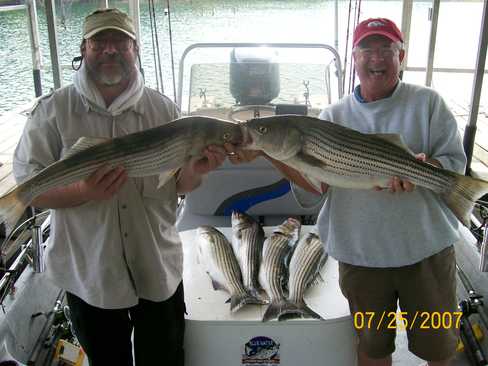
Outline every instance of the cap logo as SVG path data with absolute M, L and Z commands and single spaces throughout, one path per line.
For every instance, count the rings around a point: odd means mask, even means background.
M 386 25 L 383 22 L 379 21 L 373 21 L 368 23 L 367 27 L 383 27 Z

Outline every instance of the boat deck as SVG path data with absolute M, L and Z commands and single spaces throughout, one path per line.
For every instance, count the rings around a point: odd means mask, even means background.
M 12 173 L 12 158 L 14 151 L 26 122 L 31 105 L 29 105 L 6 114 L 0 117 L 0 128 L 3 132 L 0 136 L 0 196 L 12 189 L 15 185 L 15 181 Z M 483 176 L 488 180 L 488 137 L 488 116 L 484 109 L 480 109 L 478 124 L 477 144 L 475 150 L 475 156 L 473 159 L 473 168 L 477 176 Z M 399 365 L 406 366 L 416 366 L 421 364 L 421 360 L 409 353 L 407 347 L 407 338 L 405 332 L 400 331 L 396 342 L 397 346 L 397 351 L 394 355 L 394 362 Z M 487 282 L 483 275 L 476 272 L 479 255 L 472 250 L 468 251 L 472 257 L 468 262 L 464 257 L 466 256 L 462 250 L 456 249 L 460 256 L 459 260 L 464 263 L 469 263 L 470 265 L 465 266 L 469 271 L 468 275 L 472 276 L 474 272 L 479 277 L 483 277 L 480 281 L 474 281 L 475 285 Z M 469 113 L 467 108 L 460 105 L 456 105 L 452 104 L 451 107 L 456 116 L 462 134 Z M 458 354 L 456 358 L 453 362 L 453 365 L 463 366 L 467 364 L 464 354 Z

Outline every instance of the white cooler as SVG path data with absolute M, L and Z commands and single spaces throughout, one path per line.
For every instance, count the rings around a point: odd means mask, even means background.
M 186 366 L 227 366 L 260 365 L 305 366 L 356 366 L 356 346 L 357 340 L 353 327 L 348 305 L 338 286 L 338 266 L 335 260 L 329 257 L 320 274 L 325 281 L 309 289 L 306 293 L 305 300 L 309 307 L 322 316 L 324 320 L 308 319 L 264 322 L 260 321 L 268 305 L 247 305 L 234 313 L 230 313 L 230 304 L 225 301 L 230 297 L 226 292 L 213 290 L 210 279 L 205 270 L 204 264 L 197 262 L 197 250 L 196 229 L 180 232 L 184 250 L 184 276 L 185 300 L 187 308 L 185 346 Z M 217 228 L 230 239 L 232 228 Z M 306 234 L 312 227 L 302 226 L 302 235 Z M 264 227 L 265 232 L 268 237 L 274 227 Z

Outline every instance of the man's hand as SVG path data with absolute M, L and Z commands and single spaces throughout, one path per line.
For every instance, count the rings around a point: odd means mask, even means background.
M 199 159 L 191 161 L 191 165 L 190 170 L 199 175 L 204 175 L 220 166 L 225 160 L 226 156 L 226 151 L 221 147 L 214 145 L 209 145 L 202 152 L 204 156 Z
M 411 192 L 415 189 L 415 185 L 408 180 L 405 179 L 403 180 L 395 176 L 390 180 L 388 184 L 388 188 L 380 187 L 376 186 L 373 190 L 379 191 L 387 189 L 392 193 Z M 442 166 L 439 161 L 435 159 L 428 159 L 425 153 L 420 153 L 415 155 L 415 158 L 420 161 L 439 167 L 443 167 Z
M 54 188 L 38 196 L 32 201 L 32 205 L 39 208 L 48 208 L 52 209 L 76 207 L 90 201 L 97 201 L 108 200 L 116 194 L 127 180 L 127 174 L 122 167 L 112 168 L 104 166 L 94 172 L 87 178 L 81 181 L 76 182 L 69 185 Z
M 387 189 L 392 193 L 411 192 L 414 190 L 415 186 L 414 184 L 407 180 L 402 180 L 398 177 L 395 176 L 390 180 L 388 184 L 388 188 L 377 187 L 379 186 L 374 187 L 374 190 L 379 191 Z
M 225 160 L 226 156 L 226 152 L 224 148 L 214 145 L 209 145 L 202 151 L 203 157 L 191 160 L 181 168 L 178 180 L 177 179 L 176 189 L 178 194 L 185 194 L 197 188 L 201 184 L 203 176 L 221 165 Z
M 258 157 L 264 155 L 264 152 L 260 150 L 245 150 L 238 147 L 234 145 L 229 143 L 224 144 L 225 151 L 229 160 L 233 164 L 239 164 L 252 162 L 254 160 Z
M 97 170 L 84 180 L 76 183 L 76 188 L 80 197 L 84 200 L 89 201 L 101 201 L 110 199 L 116 194 L 127 180 L 128 177 L 126 171 L 121 167 L 113 168 L 113 169 L 108 166 L 103 166 Z

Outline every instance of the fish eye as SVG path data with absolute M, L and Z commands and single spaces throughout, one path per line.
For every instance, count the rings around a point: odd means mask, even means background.
M 263 126 L 259 126 L 258 129 L 259 132 L 263 134 L 267 133 L 268 130 L 267 127 Z
M 223 139 L 225 140 L 229 140 L 231 138 L 231 134 L 227 132 L 228 133 L 224 133 L 223 135 Z

